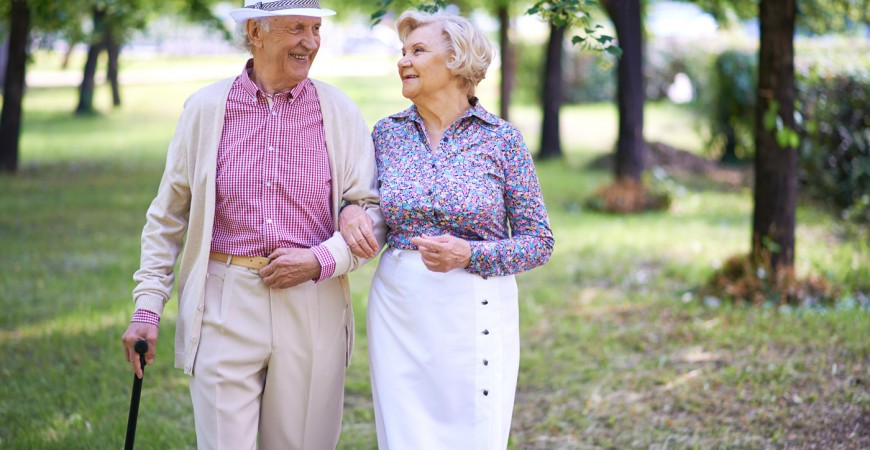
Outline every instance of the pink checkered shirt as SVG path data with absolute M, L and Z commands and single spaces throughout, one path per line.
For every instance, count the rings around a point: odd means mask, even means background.
M 322 266 L 319 281 L 331 277 L 335 269 L 333 256 L 320 244 L 334 234 L 330 203 L 331 181 L 322 115 L 315 87 L 309 78 L 285 93 L 274 94 L 271 107 L 267 98 L 249 78 L 249 72 L 253 67 L 253 60 L 249 60 L 241 75 L 234 82 L 228 95 L 225 120 L 217 156 L 216 207 L 211 251 L 235 255 L 267 257 L 275 248 L 311 248 Z M 151 311 L 136 310 L 132 321 L 159 324 L 159 316 Z

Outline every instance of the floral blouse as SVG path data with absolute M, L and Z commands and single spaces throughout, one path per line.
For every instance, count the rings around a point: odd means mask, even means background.
M 446 130 L 436 151 L 430 149 L 424 123 L 415 106 L 379 121 L 373 131 L 383 215 L 389 228 L 387 243 L 393 248 L 416 249 L 410 242 L 414 236 L 448 234 L 469 241 L 471 248 L 471 261 L 468 271 L 485 277 L 515 274 L 544 264 L 549 260 L 554 242 L 533 161 L 520 133 L 513 125 L 489 113 L 473 98 L 474 106 Z

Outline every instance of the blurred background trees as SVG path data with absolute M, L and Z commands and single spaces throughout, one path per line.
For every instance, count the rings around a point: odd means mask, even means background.
M 88 47 L 79 93 L 79 101 L 74 113 L 87 115 L 94 112 L 93 103 L 94 79 L 99 55 L 105 51 L 108 57 L 106 80 L 111 84 L 114 105 L 118 106 L 121 102 L 118 78 L 120 51 L 132 32 L 143 29 L 149 22 L 162 15 L 175 15 L 223 29 L 222 21 L 211 10 L 218 0 L 90 0 L 84 1 L 62 0 L 13 0 L 0 7 L 0 15 L 8 35 L 8 58 L 4 67 L 4 84 L 2 117 L 0 121 L 0 172 L 15 172 L 18 166 L 18 139 L 20 134 L 21 108 L 30 42 L 35 36 L 46 35 L 67 41 L 71 50 L 75 44 L 85 43 Z
M 564 160 L 560 125 L 582 131 L 587 123 L 562 123 L 560 109 L 563 104 L 613 102 L 618 112 L 618 135 L 611 156 L 614 185 L 605 186 L 588 205 L 622 213 L 667 207 L 671 200 L 662 194 L 649 172 L 651 144 L 644 136 L 645 103 L 667 101 L 695 109 L 698 128 L 708 137 L 700 156 L 732 165 L 754 168 L 754 200 L 750 260 L 773 271 L 794 266 L 795 212 L 799 189 L 834 206 L 837 214 L 861 223 L 870 222 L 870 133 L 868 106 L 868 9 L 866 0 L 789 0 L 784 3 L 765 0 L 684 0 L 681 7 L 698 9 L 683 22 L 667 22 L 680 3 L 648 0 L 617 0 L 520 3 L 503 0 L 466 0 L 458 2 L 434 1 L 424 7 L 450 9 L 480 21 L 498 44 L 500 115 L 509 119 L 512 107 L 534 105 L 539 114 L 537 158 Z M 34 0 L 13 0 L 0 6 L 8 48 L 0 126 L 0 170 L 14 172 L 18 166 L 21 107 L 28 54 L 34 50 L 32 42 L 49 38 L 87 46 L 75 113 L 87 116 L 95 112 L 93 101 L 99 55 L 106 53 L 106 80 L 112 91 L 113 106 L 121 103 L 119 56 L 126 42 L 161 17 L 176 16 L 228 32 L 225 10 L 242 2 L 129 0 L 90 0 L 85 2 Z M 376 18 L 391 20 L 401 10 L 423 4 L 414 0 L 383 0 L 373 4 L 336 0 L 329 5 L 341 12 L 336 21 L 357 20 L 374 12 Z M 712 19 L 701 33 L 693 28 L 701 15 Z M 632 189 L 617 186 L 622 180 L 630 180 Z

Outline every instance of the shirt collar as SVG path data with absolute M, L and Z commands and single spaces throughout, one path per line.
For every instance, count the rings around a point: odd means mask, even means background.
M 472 97 L 470 100 L 472 107 L 464 113 L 457 121 L 461 121 L 472 116 L 490 125 L 495 126 L 498 124 L 499 118 L 496 116 L 490 113 L 484 108 L 476 97 Z M 416 105 L 414 105 L 403 111 L 389 116 L 392 118 L 410 120 L 422 123 L 422 118 L 419 114 Z
M 250 78 L 250 72 L 253 70 L 254 64 L 253 58 L 250 58 L 245 65 L 244 69 L 239 77 L 239 81 L 243 90 L 248 93 L 251 97 L 255 99 L 259 98 L 258 94 L 266 96 Z M 312 81 L 307 77 L 305 80 L 299 83 L 290 90 L 289 93 L 285 92 L 285 93 L 276 94 L 275 97 L 279 97 L 285 94 L 289 94 L 289 98 L 297 98 L 300 94 Z

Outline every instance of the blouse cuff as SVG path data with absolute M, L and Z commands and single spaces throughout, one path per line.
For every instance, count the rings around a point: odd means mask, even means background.
M 470 263 L 467 269 L 470 273 L 479 275 L 485 278 L 494 275 L 493 270 L 493 265 L 491 260 L 494 256 L 493 251 L 494 244 L 490 242 L 474 241 L 468 241 L 471 249 Z

